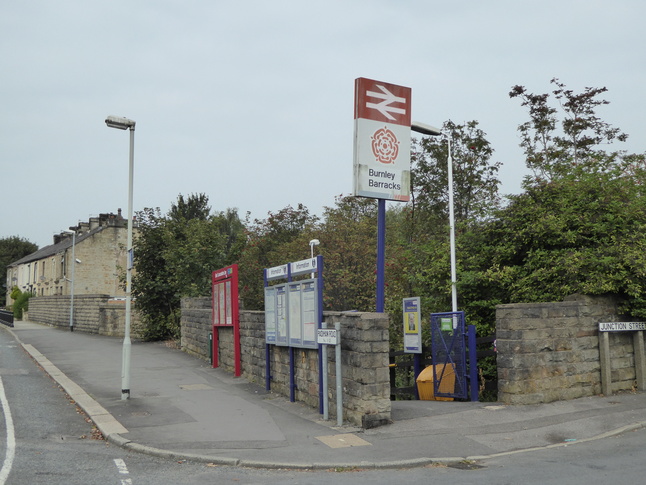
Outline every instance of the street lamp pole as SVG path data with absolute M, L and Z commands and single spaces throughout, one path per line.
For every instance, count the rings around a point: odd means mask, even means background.
M 453 165 L 451 149 L 451 138 L 447 135 L 446 137 L 448 145 L 448 161 L 447 159 L 448 181 L 449 209 L 450 235 L 450 254 L 451 276 L 452 302 L 452 312 L 457 312 L 457 288 L 456 284 L 457 280 L 456 265 L 455 232 L 454 200 L 453 179 Z M 439 136 L 443 135 L 440 129 L 414 121 L 411 125 L 411 130 L 423 134 L 433 136 Z
M 74 311 L 74 302 L 75 280 L 75 270 L 76 262 L 75 253 L 76 231 L 63 231 L 68 234 L 72 234 L 72 268 L 71 272 L 70 311 L 69 324 L 69 328 L 73 333 L 74 327 L 73 323 Z
M 314 257 L 314 246 L 316 246 L 320 245 L 320 241 L 317 239 L 311 239 L 309 243 L 311 251 L 311 258 L 313 261 Z M 315 275 L 313 271 L 311 274 L 311 278 L 313 279 Z
M 108 116 L 105 121 L 108 127 L 124 130 L 130 129 L 129 168 L 128 202 L 127 243 L 126 284 L 126 293 L 125 320 L 124 337 L 122 355 L 122 384 L 121 399 L 125 400 L 130 398 L 130 378 L 131 356 L 131 339 L 130 335 L 131 321 L 131 284 L 132 278 L 133 256 L 132 239 L 133 241 L 133 187 L 134 165 L 134 139 L 135 121 L 126 118 L 113 116 Z

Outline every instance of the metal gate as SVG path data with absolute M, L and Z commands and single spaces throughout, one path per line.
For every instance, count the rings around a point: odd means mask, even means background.
M 438 397 L 464 399 L 468 398 L 468 390 L 466 356 L 465 322 L 464 311 L 431 314 L 431 348 L 433 367 L 433 375 L 434 395 Z

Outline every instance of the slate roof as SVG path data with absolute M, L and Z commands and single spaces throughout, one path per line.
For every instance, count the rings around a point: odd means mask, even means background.
M 59 242 L 42 248 L 18 260 L 11 263 L 7 266 L 9 268 L 23 264 L 29 263 L 34 261 L 38 261 L 43 259 L 63 252 L 72 246 L 73 241 L 73 237 L 69 236 Z M 99 226 L 86 233 L 76 236 L 76 244 L 78 245 L 82 241 L 105 229 L 105 226 Z

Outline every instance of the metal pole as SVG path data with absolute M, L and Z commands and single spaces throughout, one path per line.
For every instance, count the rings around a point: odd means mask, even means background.
M 450 134 L 447 135 L 448 149 L 448 180 L 449 202 L 450 235 L 450 252 L 452 303 L 452 312 L 457 312 L 457 290 L 456 283 L 457 279 L 456 272 L 455 225 L 454 212 L 453 167 L 451 151 L 451 141 Z
M 125 322 L 122 359 L 122 392 L 121 399 L 125 400 L 130 398 L 130 377 L 131 355 L 131 340 L 130 336 L 131 318 L 131 283 L 132 279 L 133 251 L 132 243 L 133 237 L 133 188 L 134 166 L 134 126 L 130 126 L 129 176 L 128 199 L 127 251 L 127 264 Z
M 69 326 L 71 332 L 74 328 L 73 322 L 74 312 L 74 301 L 75 279 L 75 267 L 76 263 L 75 252 L 75 247 L 76 231 L 73 231 L 72 254 L 72 263 L 71 286 L 70 311 L 70 315 Z
M 342 376 L 341 353 L 341 329 L 340 322 L 336 322 L 335 327 L 337 335 L 337 343 L 335 347 L 336 371 L 336 399 L 337 421 L 338 426 L 343 426 L 343 395 Z
M 329 418 L 329 407 L 328 384 L 328 360 L 327 349 L 328 345 L 320 345 L 322 356 L 322 376 L 323 408 L 323 419 L 327 421 Z M 321 326 L 324 330 L 328 327 L 326 322 L 322 322 Z
M 386 226 L 385 222 L 386 216 L 385 199 L 378 199 L 378 219 L 377 252 L 377 277 L 376 300 L 376 312 L 383 313 L 385 304 L 385 240 Z

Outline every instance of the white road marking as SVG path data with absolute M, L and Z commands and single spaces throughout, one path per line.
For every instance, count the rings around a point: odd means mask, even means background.
M 118 469 L 120 474 L 125 475 L 129 475 L 129 472 L 124 460 L 120 459 L 115 459 L 113 460 Z M 122 478 L 121 480 L 121 484 L 124 485 L 131 485 L 133 481 L 129 478 Z
M 0 378 L 0 400 L 2 407 L 5 421 L 6 433 L 6 456 L 1 470 L 0 471 L 0 485 L 4 485 L 11 471 L 15 454 L 16 447 L 14 425 L 8 401 L 5 392 L 1 377 Z

